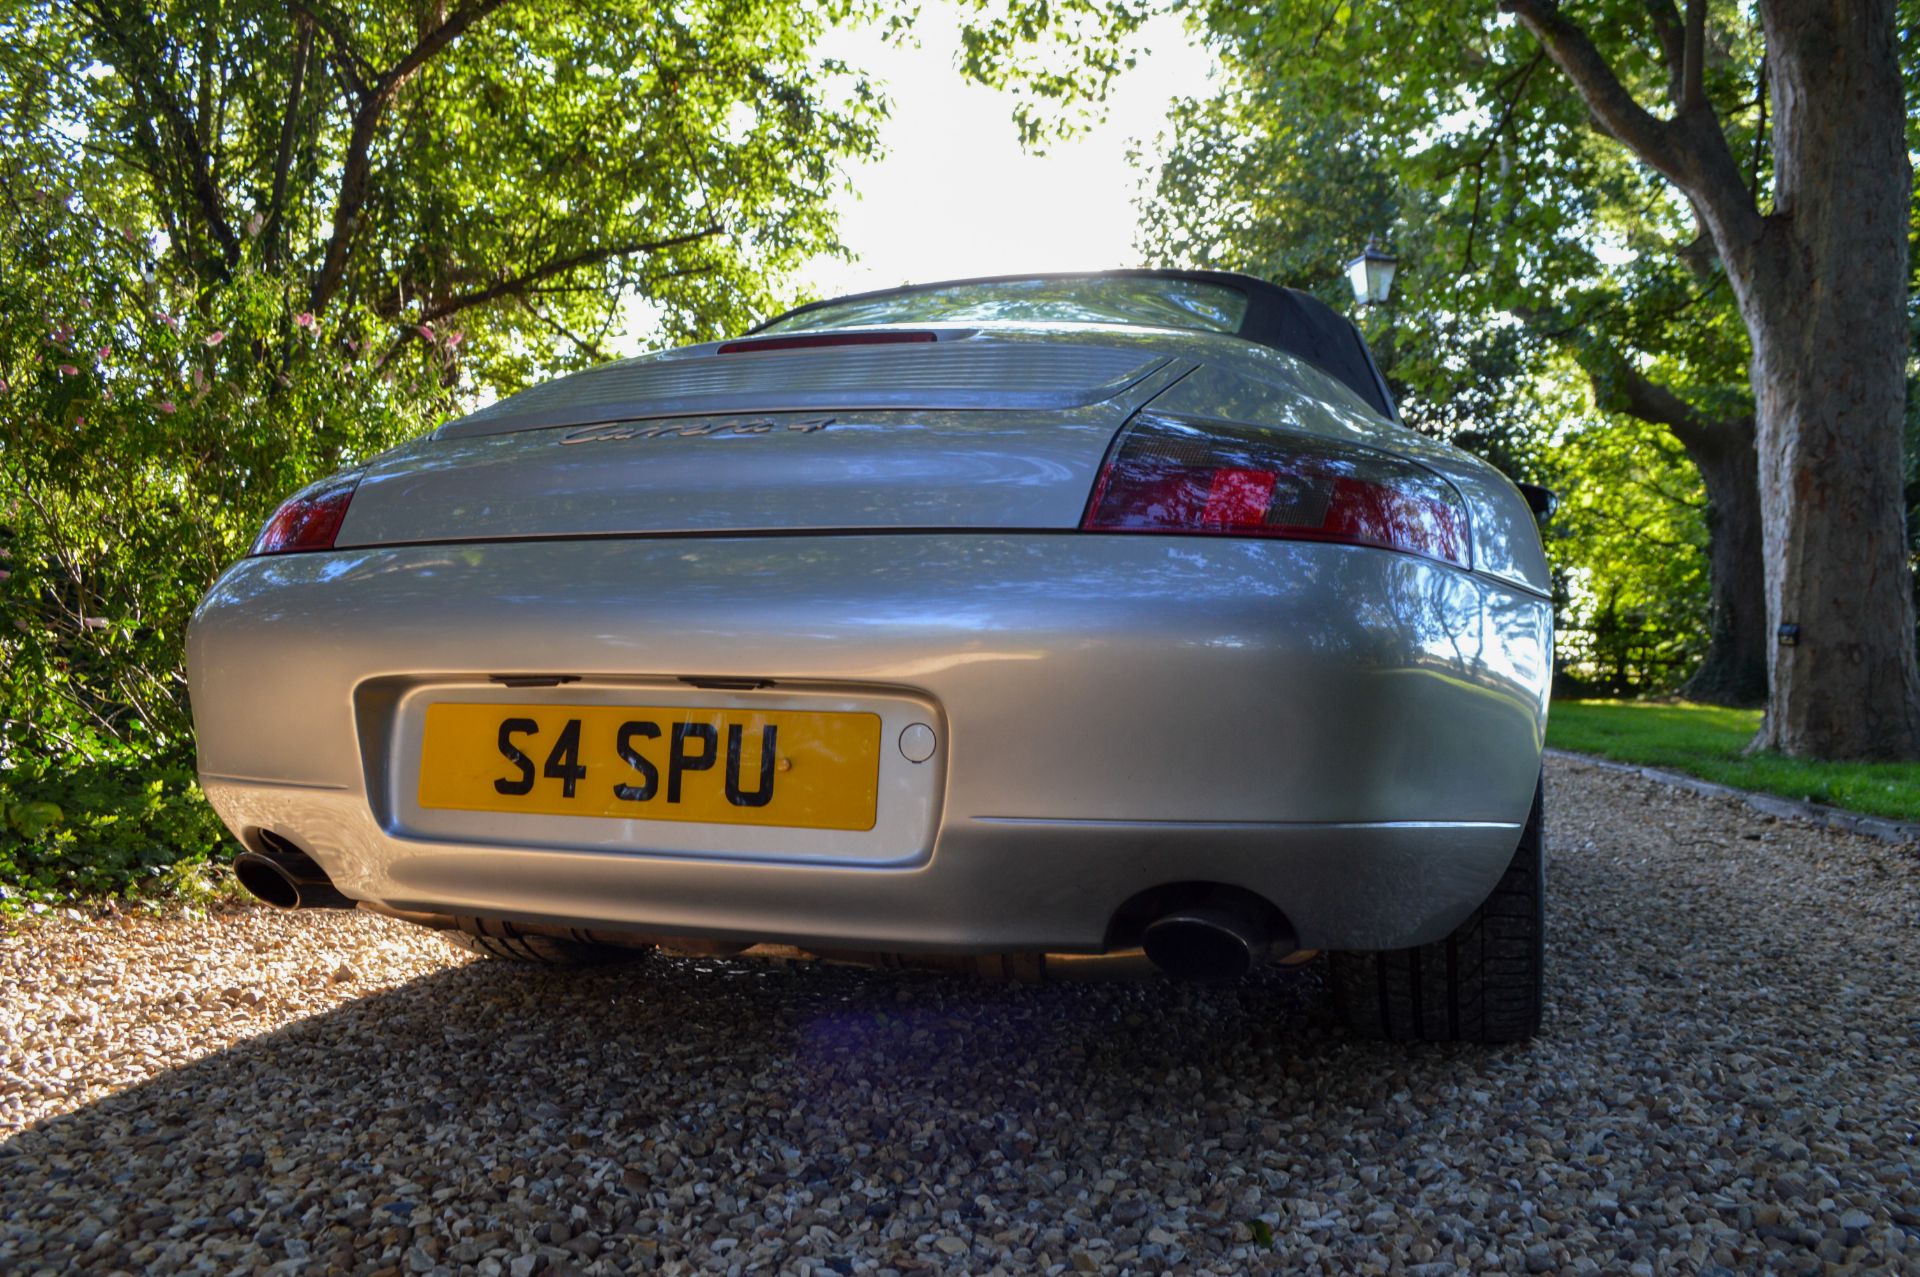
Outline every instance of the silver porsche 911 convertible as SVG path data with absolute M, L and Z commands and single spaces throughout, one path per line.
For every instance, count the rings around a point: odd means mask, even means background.
M 1542 976 L 1541 758 L 1552 659 L 1548 570 L 1529 499 L 1483 461 L 1405 429 L 1356 327 L 1307 295 L 1237 275 L 1183 270 L 982 279 L 878 292 L 804 306 L 739 339 L 621 361 L 536 386 L 291 496 L 198 608 L 189 639 L 202 786 L 246 850 L 235 869 L 248 889 L 280 906 L 369 907 L 431 925 L 497 955 L 570 962 L 673 938 L 715 945 L 786 944 L 823 954 L 1000 955 L 1036 966 L 1136 951 L 1172 975 L 1215 980 L 1325 949 L 1340 1012 L 1359 1030 L 1395 1037 L 1504 1041 L 1536 1031 Z

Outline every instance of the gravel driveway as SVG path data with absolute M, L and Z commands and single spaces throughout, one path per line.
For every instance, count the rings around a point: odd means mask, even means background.
M 1144 984 L 1013 987 L 860 969 L 660 958 L 579 976 L 467 960 L 436 936 L 376 917 L 244 912 L 218 918 L 51 923 L 0 941 L 0 1272 L 763 1273 L 1815 1273 L 1920 1270 L 1920 863 L 1912 849 L 1801 826 L 1615 773 L 1558 760 L 1549 765 L 1551 981 L 1546 1034 L 1530 1048 L 1478 1049 L 1356 1042 L 1331 1025 L 1316 965 L 1223 989 Z

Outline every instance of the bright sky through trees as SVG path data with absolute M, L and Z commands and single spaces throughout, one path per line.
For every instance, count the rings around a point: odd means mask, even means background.
M 861 258 L 855 262 L 815 261 L 802 280 L 825 296 L 937 279 L 1025 271 L 1056 271 L 1142 265 L 1134 247 L 1137 195 L 1146 169 L 1128 163 L 1129 144 L 1139 138 L 1151 163 L 1172 97 L 1206 95 L 1213 60 L 1177 18 L 1162 14 L 1141 33 L 1138 65 L 1117 84 L 1109 113 L 1101 125 L 1050 146 L 1044 156 L 1022 153 L 1012 119 L 1012 96 L 965 81 L 958 70 L 959 20 L 951 4 L 927 3 L 915 24 L 916 41 L 894 48 L 877 28 L 833 31 L 820 49 L 882 80 L 894 108 L 882 131 L 886 158 L 852 170 L 856 197 L 843 195 L 837 206 L 842 238 Z

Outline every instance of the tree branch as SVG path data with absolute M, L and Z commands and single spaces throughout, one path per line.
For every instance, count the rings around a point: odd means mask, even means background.
M 1501 10 L 1515 15 L 1525 25 L 1572 82 L 1600 126 L 1679 185 L 1685 176 L 1668 126 L 1648 112 L 1631 95 L 1585 31 L 1560 15 L 1557 0 L 1501 0 Z
M 326 34 L 337 55 L 336 62 L 349 90 L 355 98 L 363 102 L 368 94 L 366 80 L 373 72 L 354 48 L 350 37 L 335 15 L 324 11 L 318 6 L 295 0 L 290 8 L 311 22 Z
M 1694 542 L 1676 540 L 1655 535 L 1647 530 L 1647 524 L 1624 517 L 1602 515 L 1604 520 L 1624 529 L 1631 539 L 1670 550 L 1697 553 L 1703 548 Z M 1692 502 L 1680 501 L 1676 504 L 1695 508 L 1703 507 Z
M 1704 500 L 1697 500 L 1673 491 L 1652 477 L 1641 475 L 1629 475 L 1627 481 L 1638 487 L 1653 494 L 1669 504 L 1699 510 L 1705 510 L 1709 503 Z
M 1625 360 L 1613 355 L 1604 379 L 1598 369 L 1583 365 L 1604 408 L 1623 412 L 1641 420 L 1665 427 L 1699 466 L 1702 456 L 1723 455 L 1729 447 L 1753 447 L 1755 420 L 1751 415 L 1720 420 L 1709 419 L 1668 387 L 1651 380 Z
M 474 307 L 509 297 L 524 297 L 534 291 L 538 284 L 587 266 L 596 265 L 618 258 L 656 252 L 700 241 L 721 233 L 721 227 L 711 226 L 701 230 L 654 241 L 631 242 L 592 249 L 551 260 L 522 274 L 503 279 L 485 287 L 429 304 L 417 316 L 422 324 L 437 322 Z M 409 343 L 420 338 L 417 325 L 407 324 L 376 362 L 376 370 L 382 368 Z M 693 272 L 674 272 L 678 276 Z
M 466 309 L 506 297 L 525 293 L 539 283 L 587 266 L 600 264 L 613 259 L 657 252 L 710 238 L 721 233 L 721 227 L 710 226 L 701 230 L 654 241 L 624 243 L 595 248 L 552 260 L 522 274 L 498 281 L 486 287 L 429 304 L 421 313 L 422 320 L 429 322 L 440 320 Z
M 1684 42 L 1682 93 L 1676 108 L 1683 113 L 1689 113 L 1707 107 L 1704 84 L 1706 0 L 1688 0 Z
M 547 326 L 549 330 L 571 342 L 577 348 L 599 363 L 608 362 L 609 358 L 604 349 L 597 340 L 584 337 L 572 331 L 561 320 L 539 305 L 530 297 L 522 297 L 519 302 L 527 311 Z
M 1606 398 L 1616 401 L 1602 406 L 1615 407 L 1639 419 L 1667 427 L 1684 443 L 1686 434 L 1703 435 L 1713 433 L 1719 424 L 1707 419 L 1670 388 L 1651 380 L 1625 360 L 1613 355 L 1603 377 L 1598 369 L 1586 369 L 1597 392 L 1602 392 L 1603 383 L 1612 393 Z
M 320 269 L 313 284 L 307 309 L 318 314 L 342 286 L 353 236 L 371 186 L 371 151 L 383 113 L 401 87 L 418 71 L 481 18 L 501 6 L 506 0 L 469 0 L 438 26 L 422 35 L 414 47 L 370 87 L 354 117 L 346 149 L 330 235 Z
M 144 41 L 126 34 L 119 25 L 120 14 L 109 13 L 101 4 L 76 5 L 102 43 L 115 50 L 132 74 L 124 77 L 134 96 L 135 104 L 150 121 L 157 117 L 164 127 L 165 147 L 157 135 L 151 135 L 159 161 L 170 157 L 187 196 L 205 222 L 208 235 L 219 250 L 218 271 L 225 276 L 239 260 L 239 239 L 224 217 L 221 196 L 213 178 L 209 154 L 200 137 L 205 121 L 196 123 L 166 87 L 163 73 Z
M 1668 71 L 1668 100 L 1678 109 L 1684 97 L 1685 39 L 1685 25 L 1673 0 L 1647 0 L 1647 9 L 1661 47 L 1662 57 Z
M 1741 256 L 1756 251 L 1764 222 L 1710 105 L 1703 101 L 1681 110 L 1671 122 L 1657 119 L 1635 100 L 1585 31 L 1561 15 L 1557 0 L 1499 0 L 1502 11 L 1514 14 L 1535 36 L 1574 85 L 1600 127 L 1626 145 L 1688 196 L 1704 215 L 1723 258 Z M 1704 0 L 1689 0 L 1689 23 L 1704 22 Z M 1683 78 L 1682 102 L 1687 92 Z
M 1690 450 L 1713 447 L 1739 437 L 1752 438 L 1754 421 L 1751 415 L 1721 420 L 1709 418 L 1667 386 L 1651 380 L 1610 344 L 1583 339 L 1592 327 L 1591 313 L 1566 324 L 1553 323 L 1558 317 L 1543 307 L 1521 305 L 1510 308 L 1510 313 L 1534 333 L 1563 346 L 1572 355 L 1590 381 L 1598 405 L 1605 411 L 1620 412 L 1668 429 L 1681 446 Z M 1685 303 L 1692 306 L 1697 296 Z
M 1546 55 L 1542 49 L 1516 73 L 1510 73 L 1510 78 L 1514 80 L 1514 88 L 1488 136 L 1487 141 L 1474 165 L 1475 171 L 1474 198 L 1464 247 L 1463 270 L 1471 271 L 1474 267 L 1473 255 L 1483 204 L 1485 164 L 1506 128 L 1531 78 Z
M 270 201 L 263 220 L 260 235 L 268 265 L 276 264 L 279 258 L 278 235 L 305 77 L 313 40 L 314 22 L 303 10 L 296 10 L 295 25 L 296 41 L 289 81 L 288 94 L 276 156 Z

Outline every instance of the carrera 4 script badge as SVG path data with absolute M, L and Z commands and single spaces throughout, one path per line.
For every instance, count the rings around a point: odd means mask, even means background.
M 686 419 L 652 424 L 632 423 L 611 423 L 580 428 L 567 432 L 558 440 L 561 445 L 638 439 L 818 432 L 833 424 L 833 417 L 818 417 L 791 419 L 757 416 L 742 417 Z

